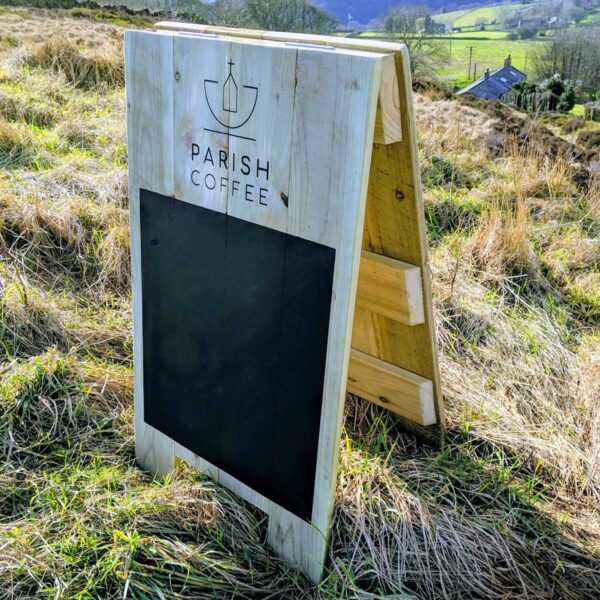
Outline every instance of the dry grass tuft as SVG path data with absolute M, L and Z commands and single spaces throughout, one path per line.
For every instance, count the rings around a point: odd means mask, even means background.
M 426 598 L 465 598 L 594 597 L 600 589 L 593 575 L 597 562 L 575 545 L 564 540 L 560 531 L 538 511 L 527 490 L 520 467 L 505 457 L 507 468 L 516 469 L 499 477 L 489 466 L 485 452 L 465 444 L 456 444 L 440 453 L 418 451 L 411 440 L 395 433 L 392 419 L 377 409 L 360 404 L 350 409 L 351 428 L 343 446 L 341 475 L 335 524 L 334 546 L 331 552 L 339 597 L 370 593 L 378 597 L 401 592 Z M 543 551 L 530 536 L 532 530 L 544 531 Z M 505 527 L 498 528 L 498 519 L 503 519 Z
M 34 196 L 32 198 L 0 193 L 0 219 L 4 226 L 2 238 L 9 254 L 24 254 L 27 267 L 46 280 L 49 273 L 63 272 L 79 280 L 85 287 L 125 289 L 129 284 L 129 243 L 126 211 L 112 206 L 97 206 L 76 196 L 67 196 L 54 204 Z
M 8 121 L 21 122 L 42 127 L 47 127 L 53 125 L 59 116 L 57 113 L 58 109 L 58 105 L 47 100 L 41 101 L 23 94 L 16 95 L 0 91 L 0 116 Z
M 51 159 L 50 155 L 43 150 L 38 149 L 38 141 L 34 135 L 25 125 L 21 124 L 10 123 L 0 118 L 0 168 L 9 169 L 24 167 L 39 169 L 49 166 Z
M 65 76 L 68 82 L 80 89 L 89 90 L 104 84 L 111 88 L 124 86 L 124 73 L 122 55 L 108 57 L 91 54 L 84 54 L 78 46 L 71 42 L 67 42 L 59 38 L 52 38 L 38 47 L 32 52 L 28 62 L 31 66 L 52 70 Z

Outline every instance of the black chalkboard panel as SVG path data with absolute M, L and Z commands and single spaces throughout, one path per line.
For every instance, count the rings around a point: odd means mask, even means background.
M 145 422 L 301 518 L 311 518 L 331 302 L 335 249 L 149 191 L 140 190 Z

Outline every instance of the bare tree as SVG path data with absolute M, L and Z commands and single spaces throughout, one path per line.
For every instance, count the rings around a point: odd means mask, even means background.
M 578 92 L 592 96 L 600 89 L 600 27 L 589 27 L 587 28 L 571 28 L 558 31 L 549 43 L 540 47 L 533 57 L 533 62 L 536 75 L 539 79 L 549 78 L 558 73 L 563 80 L 570 82 Z
M 208 18 L 210 22 L 216 25 L 231 27 L 250 27 L 254 25 L 252 18 L 246 4 L 245 0 L 217 0 L 209 7 L 208 14 Z
M 317 33 L 328 33 L 337 28 L 338 24 L 337 20 L 327 12 L 306 0 L 246 0 L 247 9 L 251 18 L 259 27 L 272 30 Z
M 446 47 L 437 40 L 431 38 L 427 30 L 426 24 L 430 21 L 430 11 L 424 6 L 403 5 L 391 10 L 385 21 L 385 30 L 390 35 L 407 46 L 410 55 L 411 69 L 414 75 L 431 75 L 441 66 L 447 57 Z
M 154 0 L 148 4 L 152 10 L 157 10 L 161 13 L 169 16 L 202 22 L 207 22 L 209 18 L 209 7 L 202 0 Z

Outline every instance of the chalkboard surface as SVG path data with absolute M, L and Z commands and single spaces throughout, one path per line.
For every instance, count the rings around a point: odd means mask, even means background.
M 140 191 L 142 282 L 144 412 L 147 423 L 299 517 L 311 519 L 319 436 L 335 256 L 333 248 L 142 189 Z

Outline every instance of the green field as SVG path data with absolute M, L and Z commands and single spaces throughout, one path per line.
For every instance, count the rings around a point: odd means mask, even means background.
M 587 25 L 596 25 L 600 24 L 600 8 L 596 8 L 587 15 L 581 22 L 582 24 Z
M 470 82 L 468 75 L 470 47 L 473 47 L 472 62 L 472 69 L 476 64 L 478 78 L 488 69 L 493 70 L 501 67 L 506 56 L 511 55 L 513 64 L 516 68 L 526 73 L 530 71 L 532 54 L 545 42 L 536 40 L 518 41 L 513 41 L 497 39 L 493 40 L 468 40 L 455 38 L 451 40 L 440 40 L 439 44 L 444 44 L 448 50 L 449 58 L 448 64 L 440 69 L 439 73 L 449 84 L 463 87 Z
M 585 112 L 584 105 L 582 104 L 575 104 L 575 105 L 571 111 L 571 114 L 579 117 L 583 117 Z
M 434 39 L 443 41 L 458 40 L 471 40 L 477 42 L 484 40 L 506 40 L 508 37 L 508 31 L 464 31 L 461 33 L 454 33 L 446 35 L 426 36 L 430 39 Z M 382 31 L 364 31 L 358 34 L 358 37 L 364 38 L 387 39 L 391 36 Z
M 437 15 L 433 17 L 436 22 L 443 23 L 450 23 L 455 27 L 471 27 L 482 21 L 486 23 L 490 23 L 500 17 L 504 11 L 508 11 L 513 12 L 524 7 L 524 4 L 511 4 L 504 6 L 491 6 L 455 11 Z
M 435 22 L 441 23 L 445 23 L 447 22 L 452 23 L 456 20 L 461 18 L 469 14 L 473 9 L 463 9 L 461 10 L 452 11 L 432 16 Z
M 485 31 L 472 31 L 457 33 L 452 33 L 452 39 L 473 39 L 477 40 L 484 39 L 493 40 L 506 39 L 508 36 L 508 32 L 504 31 L 487 30 Z M 443 37 L 450 38 L 449 34 L 448 36 L 440 36 Z
M 487 30 L 485 31 L 475 31 L 456 33 L 430 37 L 442 40 L 467 39 L 478 41 L 483 40 L 498 40 L 507 39 L 508 35 L 508 32 Z M 388 37 L 387 34 L 381 31 L 372 30 L 361 32 L 357 37 L 366 38 L 377 38 L 384 39 Z
M 451 86 L 464 87 L 474 79 L 468 77 L 470 48 L 473 47 L 472 60 L 472 74 L 475 66 L 478 77 L 482 76 L 486 69 L 494 70 L 502 66 L 505 59 L 510 53 L 513 65 L 518 69 L 528 74 L 531 72 L 532 57 L 546 41 L 542 39 L 522 40 L 514 41 L 506 39 L 507 32 L 487 31 L 457 34 L 435 38 L 437 43 L 444 46 L 447 52 L 448 58 L 447 62 L 438 69 L 438 74 Z M 379 31 L 362 32 L 359 37 L 387 39 L 386 35 Z

